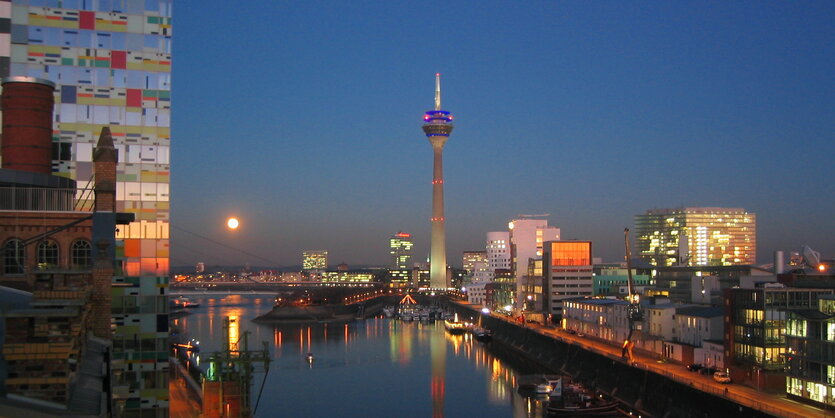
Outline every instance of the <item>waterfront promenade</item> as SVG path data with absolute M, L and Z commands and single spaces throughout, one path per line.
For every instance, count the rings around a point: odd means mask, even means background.
M 718 397 L 723 397 L 743 406 L 776 416 L 791 418 L 818 417 L 835 417 L 835 411 L 828 411 L 789 399 L 784 395 L 762 392 L 750 387 L 733 384 L 721 384 L 714 381 L 712 377 L 688 371 L 683 365 L 670 362 L 660 362 L 657 357 L 635 351 L 635 366 L 666 377 L 670 379 Z M 582 337 L 564 332 L 556 328 L 548 327 L 533 323 L 522 324 L 505 315 L 490 313 L 492 317 L 530 329 L 540 334 L 563 342 L 581 347 L 586 350 L 605 356 L 614 360 L 621 361 L 621 348 L 587 336 Z M 481 306 L 456 301 L 462 306 L 475 311 L 480 311 Z

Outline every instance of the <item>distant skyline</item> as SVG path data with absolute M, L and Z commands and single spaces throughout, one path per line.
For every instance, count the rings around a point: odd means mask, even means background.
M 388 238 L 398 231 L 413 233 L 415 262 L 429 255 L 432 152 L 421 129 L 423 112 L 434 108 L 434 73 L 443 74 L 443 107 L 455 114 L 455 133 L 444 151 L 447 257 L 450 264 L 459 265 L 464 250 L 483 250 L 486 231 L 505 230 L 508 221 L 524 213 L 550 213 L 549 224 L 561 228 L 563 239 L 593 240 L 595 256 L 611 262 L 623 259 L 622 231 L 647 209 L 689 206 L 741 207 L 758 215 L 758 263 L 770 263 L 773 250 L 794 251 L 806 243 L 827 258 L 835 256 L 835 163 L 835 2 L 645 2 L 635 3 L 525 2 L 508 7 L 507 2 L 446 2 L 441 9 L 383 2 L 255 2 L 242 5 L 213 1 L 175 3 L 171 177 L 171 264 L 301 264 L 302 250 L 328 249 L 331 264 L 388 265 Z M 224 226 L 229 215 L 242 221 L 234 233 Z M 190 233 L 228 244 L 224 247 Z

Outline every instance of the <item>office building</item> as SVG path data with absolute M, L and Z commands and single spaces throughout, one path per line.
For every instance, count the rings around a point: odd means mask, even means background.
M 314 271 L 323 271 L 327 269 L 328 263 L 328 250 L 308 250 L 303 252 L 302 269 L 307 272 Z
M 511 270 L 511 253 L 510 234 L 506 231 L 496 231 L 486 233 L 486 246 L 487 266 L 491 281 L 495 275 L 496 270 Z
M 563 307 L 562 301 L 566 299 L 592 295 L 593 276 L 592 265 L 592 243 L 588 241 L 547 241 L 543 247 L 543 290 L 542 294 L 543 310 L 544 314 L 550 314 L 553 320 L 561 319 Z
M 525 292 L 526 280 L 530 260 L 541 259 L 543 251 L 543 242 L 560 240 L 560 229 L 556 227 L 549 227 L 547 219 L 536 219 L 534 215 L 520 215 L 520 219 L 513 220 L 508 223 L 508 227 L 511 246 L 511 267 L 516 279 L 516 291 L 517 299 L 514 306 L 518 309 L 522 309 L 529 294 Z
M 593 296 L 625 296 L 627 292 L 628 272 L 625 266 L 618 263 L 595 263 L 593 266 Z M 637 289 L 638 293 L 643 293 L 642 290 L 651 284 L 649 275 L 645 274 L 638 274 L 636 269 L 633 268 L 633 281 Z
M 788 346 L 786 337 L 787 319 L 790 312 L 811 310 L 817 308 L 821 297 L 834 294 L 833 289 L 817 288 L 791 288 L 775 283 L 765 283 L 762 287 L 746 288 L 731 288 L 724 291 L 726 313 L 724 328 L 725 351 L 729 353 L 731 376 L 734 380 L 760 388 L 771 389 L 781 388 L 786 383 L 783 371 L 787 364 Z
M 791 311 L 787 315 L 786 336 L 788 349 L 787 362 L 786 392 L 789 398 L 830 408 L 835 407 L 835 340 L 835 295 L 821 295 L 818 300 L 818 306 L 814 309 Z
M 391 259 L 391 268 L 398 269 L 407 269 L 411 267 L 412 250 L 413 244 L 411 234 L 402 232 L 402 231 L 390 237 L 389 244 Z
M 475 273 L 477 264 L 482 263 L 486 265 L 487 259 L 486 251 L 464 251 L 462 257 L 462 265 L 464 270 L 468 273 Z
M 146 307 L 135 312 L 114 314 L 114 402 L 120 407 L 114 412 L 131 415 L 147 409 L 161 415 L 167 414 L 168 330 L 157 323 L 167 322 L 169 250 L 169 151 L 170 147 L 172 0 L 78 1 L 67 0 L 19 1 L 13 0 L 5 10 L 10 21 L 9 34 L 0 38 L 0 51 L 8 51 L 8 57 L 0 57 L 0 75 L 35 77 L 52 81 L 56 86 L 51 169 L 56 174 L 86 184 L 93 175 L 93 147 L 103 126 L 110 126 L 118 156 L 116 195 L 116 211 L 134 213 L 135 221 L 117 231 L 117 257 L 122 261 L 114 279 L 114 302 Z
M 447 289 L 450 285 L 447 275 L 445 235 L 443 160 L 443 148 L 453 128 L 452 122 L 453 116 L 447 111 L 441 110 L 440 74 L 436 74 L 435 82 L 435 103 L 434 110 L 425 112 L 423 130 L 433 148 L 433 177 L 432 184 L 433 196 L 432 201 L 430 267 L 430 287 L 436 289 Z
M 739 208 L 697 207 L 683 207 L 671 209 L 652 209 L 641 215 L 636 215 L 636 256 L 656 266 L 671 266 L 675 265 L 694 266 L 722 266 L 744 264 L 756 264 L 756 215 Z

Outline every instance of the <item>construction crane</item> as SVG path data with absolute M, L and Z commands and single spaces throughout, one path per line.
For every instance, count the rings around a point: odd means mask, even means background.
M 637 337 L 634 332 L 638 330 L 638 335 L 640 334 L 643 316 L 639 301 L 639 296 L 636 291 L 632 275 L 631 258 L 631 253 L 629 243 L 629 229 L 625 227 L 624 232 L 625 247 L 628 281 L 627 283 L 628 291 L 627 299 L 629 303 L 627 310 L 627 314 L 629 330 L 626 338 L 623 344 L 622 351 L 622 356 L 627 362 L 631 363 L 633 359 L 633 352 L 634 342 L 633 337 Z

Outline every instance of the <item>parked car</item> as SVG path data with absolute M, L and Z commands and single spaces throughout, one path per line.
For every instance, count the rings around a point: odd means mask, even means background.
M 697 372 L 701 369 L 705 367 L 704 366 L 700 364 L 693 363 L 686 366 L 687 370 L 693 372 Z
M 575 331 L 571 329 L 566 329 L 565 331 L 569 334 L 576 334 L 576 331 Z
M 719 371 L 718 369 L 711 367 L 705 367 L 699 370 L 698 369 L 698 373 L 710 376 Z
M 723 383 L 731 383 L 731 379 L 728 373 L 723 371 L 718 371 L 713 374 L 713 378 L 716 382 Z
M 579 337 L 583 337 L 586 336 L 582 333 L 577 333 L 576 335 Z

